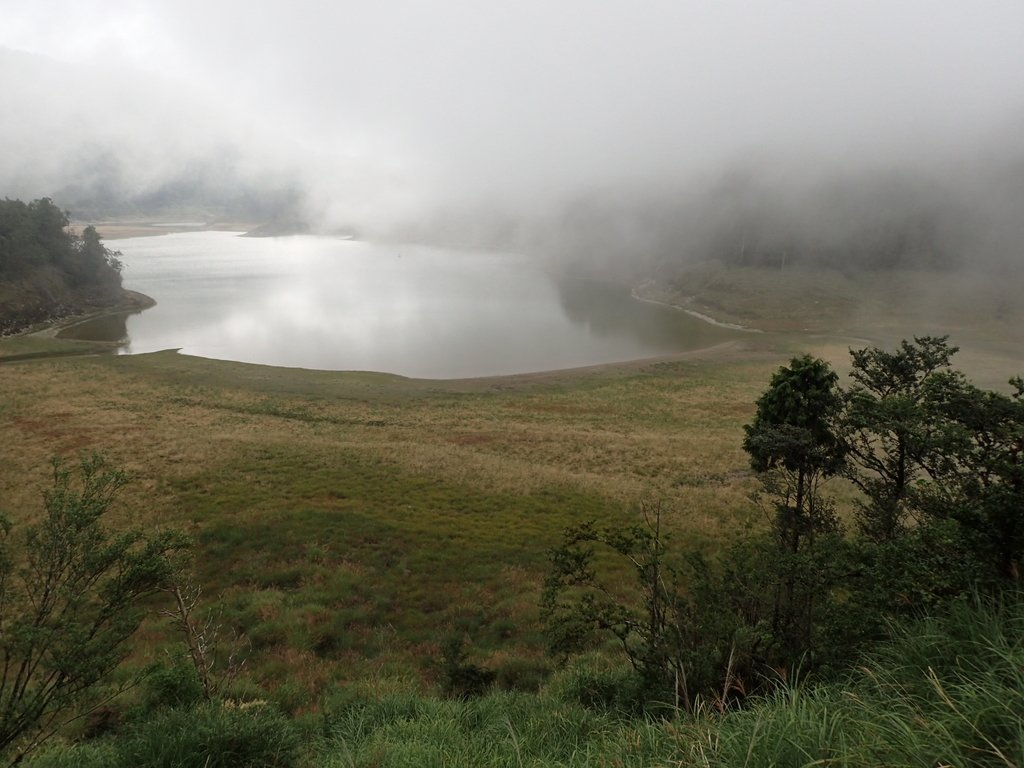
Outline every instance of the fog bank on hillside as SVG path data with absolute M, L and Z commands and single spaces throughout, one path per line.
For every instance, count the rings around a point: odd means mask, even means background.
M 538 0 L 326 2 L 155 0 L 51 0 L 36 5 L 0 0 L 0 83 L 6 102 L 0 117 L 0 195 L 30 199 L 48 195 L 83 216 L 177 216 L 307 222 L 321 231 L 342 227 L 374 237 L 510 247 L 627 271 L 646 265 L 713 257 L 733 263 L 807 262 L 872 267 L 906 263 L 936 266 L 1013 261 L 1019 255 L 1024 121 L 1024 80 L 1018 76 L 1024 41 L 1024 7 L 1004 0 L 973 3 L 779 0 L 771 3 L 630 0 L 542 2 Z

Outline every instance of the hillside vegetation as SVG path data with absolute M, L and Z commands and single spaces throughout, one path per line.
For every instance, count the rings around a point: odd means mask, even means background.
M 74 748 L 53 747 L 28 763 L 37 768 L 86 768 L 218 766 L 441 768 L 476 768 L 484 766 L 668 768 L 805 767 L 858 768 L 934 766 L 1007 768 L 1024 764 L 1024 740 L 1020 728 L 1020 712 L 1024 705 L 1024 648 L 1021 644 L 1024 599 L 1012 595 L 1002 604 L 980 601 L 959 606 L 949 614 L 900 626 L 858 669 L 830 685 L 780 685 L 773 695 L 741 711 L 724 714 L 710 707 L 674 724 L 631 716 L 583 702 L 609 680 L 597 667 L 580 667 L 560 674 L 541 693 L 495 692 L 473 699 L 441 699 L 398 688 L 354 686 L 327 699 L 318 715 L 288 720 L 267 706 L 245 708 L 202 705 L 171 710 L 123 729 L 119 736 L 95 739 Z
M 91 467 L 97 452 L 129 475 L 101 511 L 110 531 L 184 532 L 190 555 L 154 569 L 133 615 L 144 619 L 124 648 L 128 657 L 68 710 L 86 713 L 25 759 L 40 765 L 830 765 L 914 764 L 913 753 L 952 765 L 1016 765 L 1021 741 L 1014 727 L 1021 530 L 1022 383 L 1005 384 L 1020 364 L 1013 328 L 1019 302 L 977 302 L 975 288 L 943 283 L 945 273 L 889 273 L 879 276 L 705 265 L 691 272 L 693 296 L 721 299 L 709 314 L 777 329 L 815 327 L 816 333 L 753 333 L 715 348 L 661 360 L 491 379 L 428 381 L 374 373 L 304 371 L 198 359 L 167 352 L 137 356 L 88 356 L 95 344 L 30 335 L 0 340 L 1 489 L 11 578 L 54 498 L 50 460 Z M 950 326 L 968 340 L 966 367 L 990 392 L 949 366 L 955 349 L 941 336 L 886 344 L 899 327 L 927 327 L 926 299 L 899 303 L 896 275 L 949 298 Z M 60 228 L 72 266 L 87 246 L 116 274 L 116 259 L 93 233 L 76 238 Z M 874 308 L 843 326 L 852 304 L 872 279 Z M 45 257 L 39 250 L 16 271 L 27 278 Z M 42 202 L 16 205 L 32 216 L 56 210 Z M 17 626 L 17 604 L 1 601 L 8 627 Z M 13 734 L 10 756 L 32 745 Z M 78 286 L 102 297 L 103 284 Z
M 172 354 L 44 360 L 0 365 L 5 400 L 0 415 L 9 438 L 0 449 L 0 486 L 14 531 L 36 520 L 49 457 L 98 450 L 135 475 L 111 509 L 111 524 L 181 529 L 193 540 L 188 582 L 201 588 L 195 615 L 212 618 L 222 633 L 213 671 L 218 693 L 209 703 L 174 622 L 157 614 L 174 603 L 158 596 L 112 686 L 148 669 L 143 685 L 64 732 L 83 747 L 54 746 L 36 758 L 39 765 L 438 765 L 731 765 L 750 749 L 749 765 L 896 764 L 920 748 L 953 765 L 977 765 L 980 751 L 1020 749 L 1012 730 L 1015 613 L 983 607 L 973 621 L 995 641 L 944 639 L 957 624 L 930 624 L 931 649 L 903 644 L 907 655 L 863 674 L 846 671 L 861 653 L 816 645 L 802 682 L 798 663 L 773 671 L 763 661 L 794 658 L 809 626 L 817 644 L 848 636 L 861 643 L 881 637 L 879 618 L 894 608 L 911 619 L 926 604 L 940 616 L 947 600 L 972 582 L 971 546 L 989 554 L 984 507 L 973 504 L 970 464 L 950 465 L 955 513 L 899 543 L 868 546 L 869 559 L 885 569 L 881 582 L 861 581 L 873 603 L 847 612 L 842 601 L 858 593 L 839 579 L 856 550 L 832 548 L 833 530 L 773 556 L 773 509 L 749 502 L 762 483 L 743 448 L 744 424 L 772 423 L 757 397 L 794 350 L 793 341 L 761 334 L 727 347 L 671 360 L 519 377 L 439 382 L 375 374 L 299 371 L 195 359 Z M 589 651 L 568 664 L 548 654 L 551 624 L 542 616 L 541 596 L 552 575 L 552 553 L 585 539 L 564 536 L 588 523 L 620 549 L 648 525 L 640 501 L 661 505 L 660 526 L 674 568 L 696 555 L 719 564 L 793 564 L 801 584 L 788 597 L 814 601 L 814 613 L 797 612 L 787 657 L 763 625 L 734 648 L 706 647 L 712 678 L 725 672 L 723 694 L 687 701 L 641 687 L 613 633 L 580 635 Z M 594 562 L 624 611 L 642 610 L 643 582 L 613 551 Z M 821 478 L 836 515 L 821 520 L 855 532 L 866 501 L 843 477 Z M 770 585 L 786 571 L 740 571 L 736 599 L 770 608 Z M 963 411 L 957 451 L 975 444 L 969 430 L 985 426 Z M 900 501 L 911 514 L 938 508 L 935 493 Z M 725 626 L 701 611 L 695 624 L 713 642 Z M 229 674 L 234 632 L 241 635 L 244 667 Z M 1013 444 L 1019 406 L 1011 406 L 1008 432 L 985 432 Z M 987 713 L 975 730 L 960 727 L 975 704 Z M 975 397 L 958 378 L 936 392 Z M 760 540 L 752 559 L 732 561 L 745 542 Z M 998 559 L 983 581 L 1004 581 L 1007 572 Z M 886 591 L 925 585 L 904 603 Z M 803 580 L 823 557 L 831 565 L 804 587 Z M 749 653 L 751 639 L 770 651 L 760 662 Z M 791 690 L 764 684 L 775 674 L 792 681 Z M 1011 400 L 1002 394 L 983 402 L 1001 410 Z M 822 340 L 815 352 L 831 355 L 834 342 Z M 907 583 L 900 563 L 920 569 Z M 634 659 L 644 663 L 643 645 L 633 645 Z M 559 603 L 573 616 L 572 593 Z M 961 660 L 941 668 L 931 657 Z
M 8 199 L 0 200 L 0 335 L 17 332 L 36 324 L 111 306 L 123 299 L 119 255 L 104 246 L 94 227 L 88 225 L 79 236 L 69 230 L 69 217 L 47 197 L 27 203 Z

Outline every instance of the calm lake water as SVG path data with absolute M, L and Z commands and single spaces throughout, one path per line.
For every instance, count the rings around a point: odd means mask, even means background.
M 677 310 L 635 300 L 625 290 L 593 282 L 555 278 L 536 260 L 517 255 L 459 251 L 419 246 L 380 245 L 322 237 L 247 238 L 224 232 L 194 232 L 114 241 L 111 245 L 123 253 L 125 287 L 153 296 L 158 305 L 141 313 L 84 323 L 72 331 L 78 338 L 127 339 L 123 353 L 139 353 L 178 347 L 189 355 L 272 365 L 337 370 L 375 370 L 428 378 L 485 376 L 565 368 L 655 356 L 705 347 L 736 336 L 736 332 L 710 325 Z

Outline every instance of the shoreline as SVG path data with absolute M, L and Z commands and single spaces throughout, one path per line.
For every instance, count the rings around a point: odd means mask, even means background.
M 675 303 L 640 296 L 634 289 L 631 293 L 632 298 L 642 302 L 648 303 L 680 311 L 706 323 L 715 327 L 731 330 L 752 333 L 765 333 L 762 329 L 749 327 L 738 324 L 718 320 L 711 316 Z
M 17 354 L 4 356 L 7 360 L 94 354 L 112 351 L 123 345 L 124 341 L 101 341 L 76 338 L 72 335 L 62 335 L 66 331 L 99 318 L 118 315 L 136 314 L 158 304 L 152 297 L 130 289 L 121 289 L 121 295 L 117 303 L 90 311 L 53 318 L 3 338 L 25 337 L 68 342 L 77 346 L 79 350 L 55 349 L 48 353 L 41 350 L 22 355 Z M 536 380 L 548 378 L 561 378 L 567 375 L 592 374 L 602 371 L 642 368 L 657 363 L 703 356 L 717 357 L 727 352 L 734 352 L 744 344 L 740 338 L 697 348 L 657 355 L 604 361 L 592 363 L 504 373 L 436 378 L 414 377 L 387 371 L 375 371 L 377 373 L 426 382 L 447 382 L 456 383 Z M 764 334 L 763 330 L 723 321 L 684 306 L 642 295 L 643 285 L 631 287 L 625 286 L 631 299 L 683 312 L 712 327 L 749 334 Z M 244 362 L 223 358 L 210 358 L 226 363 Z M 324 372 L 336 369 L 303 368 L 297 369 Z M 272 368 L 287 367 L 265 363 L 251 363 Z M 354 371 L 337 370 L 340 374 Z
M 113 241 L 132 238 L 145 237 L 153 237 L 181 233 L 211 231 L 231 231 L 241 234 L 258 225 L 242 222 L 182 222 L 165 224 L 152 222 L 109 222 L 93 224 L 104 241 Z M 86 223 L 77 221 L 72 224 L 75 228 L 86 226 Z
M 157 301 L 137 291 L 123 290 L 117 302 L 104 307 L 93 307 L 89 310 L 57 317 L 35 323 L 16 333 L 0 336 L 0 365 L 11 363 L 69 357 L 80 357 L 115 353 L 123 342 L 96 341 L 63 336 L 62 331 L 102 317 L 135 314 L 155 305 Z
M 63 331 L 101 317 L 123 314 L 135 314 L 156 305 L 157 301 L 148 295 L 129 289 L 122 289 L 122 298 L 115 304 L 98 310 L 51 319 L 0 339 L 28 338 L 51 339 L 81 344 L 83 348 L 80 352 L 65 350 L 8 356 L 2 361 L 94 354 L 116 349 L 122 342 L 99 341 L 60 336 Z M 524 380 L 535 381 L 550 377 L 559 378 L 574 374 L 593 374 L 603 371 L 641 368 L 652 364 L 708 355 L 718 356 L 727 351 L 735 351 L 741 340 L 735 339 L 712 344 L 707 347 L 653 356 L 609 361 L 582 365 L 512 373 L 444 378 L 429 378 L 411 377 L 386 371 L 370 372 L 424 382 L 475 383 Z M 764 331 L 718 320 L 712 317 L 679 305 L 642 296 L 634 287 L 629 293 L 632 299 L 683 312 L 709 325 L 733 331 L 760 334 Z M 274 368 L 283 367 L 263 363 L 246 363 Z M 243 362 L 226 359 L 208 358 L 227 363 Z M 327 372 L 335 369 L 297 369 Z M 367 372 L 338 370 L 338 373 Z
M 750 333 L 765 333 L 763 329 L 750 327 L 735 323 L 719 320 L 710 315 L 698 311 L 681 304 L 670 301 L 645 296 L 642 292 L 645 287 L 653 285 L 655 281 L 648 281 L 630 289 L 630 295 L 636 300 L 669 308 L 683 312 L 697 319 L 716 327 L 725 329 Z M 683 297 L 684 303 L 691 303 L 695 297 Z
M 57 338 L 60 332 L 65 329 L 96 318 L 111 315 L 140 312 L 157 305 L 156 300 L 149 296 L 133 290 L 123 289 L 121 296 L 115 304 L 82 313 L 65 315 L 34 324 L 20 331 L 4 336 L 3 338 L 33 337 L 50 338 Z

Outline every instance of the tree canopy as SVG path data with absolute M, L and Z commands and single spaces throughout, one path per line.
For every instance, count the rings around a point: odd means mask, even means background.
M 79 237 L 69 230 L 70 216 L 46 197 L 26 203 L 19 200 L 3 199 L 0 203 L 0 280 L 26 279 L 39 270 L 49 270 L 57 273 L 72 288 L 90 287 L 104 289 L 119 288 L 121 283 L 119 254 L 110 250 L 103 245 L 94 227 L 88 225 Z
M 71 229 L 69 215 L 47 198 L 27 202 L 8 199 L 0 200 L 0 334 L 20 331 L 34 324 L 110 306 L 122 299 L 120 254 L 105 247 L 94 226 L 87 226 L 79 235 Z
M 978 388 L 950 364 L 956 350 L 945 337 L 917 337 L 890 351 L 874 347 L 851 351 L 851 384 L 844 390 L 828 362 L 805 355 L 777 370 L 759 400 L 742 444 L 763 487 L 756 497 L 771 521 L 767 530 L 740 537 L 712 559 L 674 549 L 659 525 L 600 528 L 589 522 L 567 530 L 562 545 L 553 551 L 542 606 L 552 651 L 571 654 L 601 634 L 615 638 L 636 671 L 642 705 L 673 700 L 692 707 L 698 695 L 724 708 L 730 700 L 771 685 L 767 670 L 777 677 L 840 674 L 859 653 L 883 636 L 888 621 L 975 595 L 1019 587 L 1024 549 L 1024 379 L 1011 379 L 1009 394 Z M 822 481 L 839 474 L 861 491 L 853 501 L 856 528 L 847 532 Z M 617 557 L 633 567 L 635 586 L 632 594 L 617 587 L 623 572 L 606 566 Z

